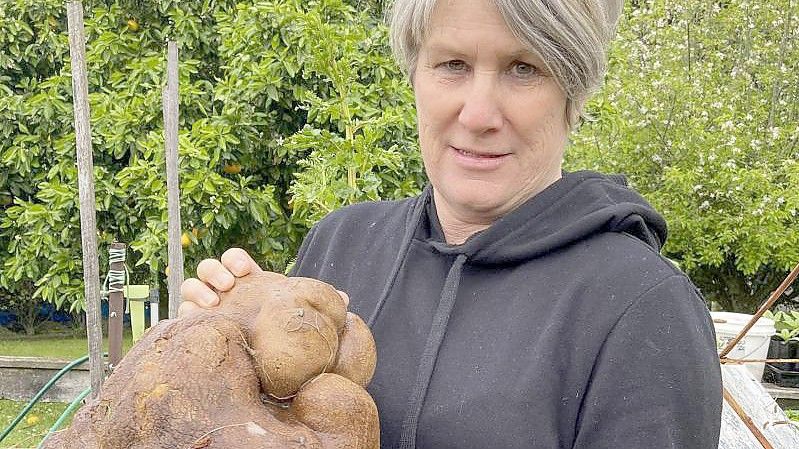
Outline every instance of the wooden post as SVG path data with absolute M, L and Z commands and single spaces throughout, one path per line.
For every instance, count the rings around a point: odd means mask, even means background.
M 103 382 L 104 374 L 102 355 L 102 331 L 101 327 L 99 267 L 96 236 L 95 204 L 89 104 L 88 99 L 88 85 L 85 55 L 85 40 L 83 20 L 83 7 L 80 1 L 67 3 L 67 12 L 72 73 L 74 122 L 75 127 L 80 209 L 83 271 L 85 290 L 85 302 L 92 397 L 97 397 Z
M 159 321 L 159 298 L 160 294 L 159 287 L 159 277 L 157 269 L 151 272 L 151 280 L 150 282 L 151 286 L 149 299 L 150 309 L 150 327 L 153 327 L 157 325 Z
M 181 242 L 181 227 L 180 208 L 178 148 L 178 126 L 179 112 L 178 105 L 179 91 L 178 68 L 178 52 L 177 43 L 169 40 L 167 55 L 167 82 L 163 97 L 164 130 L 165 136 L 167 184 L 168 198 L 168 254 L 169 266 L 168 285 L 169 319 L 176 318 L 181 299 L 180 294 L 180 286 L 183 281 L 183 258 Z
M 108 331 L 109 349 L 109 368 L 112 369 L 117 366 L 122 357 L 122 343 L 124 308 L 124 299 L 123 290 L 125 278 L 125 258 L 126 244 L 122 243 L 112 243 L 109 258 L 108 296 L 109 306 Z

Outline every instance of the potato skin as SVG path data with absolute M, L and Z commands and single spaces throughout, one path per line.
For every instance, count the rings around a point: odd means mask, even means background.
M 317 433 L 326 449 L 379 448 L 379 423 L 376 406 L 366 391 L 351 380 L 336 374 L 325 373 L 319 376 L 304 386 L 292 402 L 291 409 L 295 416 Z
M 263 392 L 279 400 L 292 398 L 304 383 L 332 368 L 336 359 L 339 343 L 339 334 L 343 330 L 346 317 L 346 305 L 333 287 L 318 281 L 302 278 L 285 280 L 285 288 L 263 299 L 262 306 L 254 321 L 254 332 L 251 344 Z
M 232 291 L 222 294 L 220 308 L 162 322 L 147 332 L 141 341 L 128 353 L 105 383 L 98 398 L 92 399 L 77 413 L 69 429 L 59 432 L 47 440 L 43 447 L 53 449 L 80 447 L 88 449 L 246 448 L 371 449 L 379 447 L 379 433 L 376 406 L 366 391 L 358 384 L 339 375 L 321 373 L 341 364 L 340 343 L 348 341 L 346 324 L 348 320 L 345 304 L 333 287 L 315 280 L 287 277 L 274 273 L 264 273 L 240 278 Z M 271 385 L 267 375 L 285 383 L 277 392 L 294 398 L 281 405 L 264 398 Z M 349 374 L 362 380 L 364 373 L 355 369 Z M 271 365 L 263 366 L 267 357 L 273 357 Z M 302 318 L 296 315 L 299 309 L 304 310 Z
M 347 311 L 347 319 L 341 337 L 336 364 L 331 371 L 347 378 L 364 388 L 368 385 L 372 378 L 376 365 L 376 347 L 374 339 L 366 323 L 356 314 Z

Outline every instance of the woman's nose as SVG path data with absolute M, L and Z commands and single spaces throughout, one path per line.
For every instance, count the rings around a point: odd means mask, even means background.
M 499 93 L 492 77 L 475 75 L 463 93 L 464 97 L 458 119 L 461 125 L 474 133 L 479 134 L 497 130 L 502 127 L 504 120 L 500 106 Z

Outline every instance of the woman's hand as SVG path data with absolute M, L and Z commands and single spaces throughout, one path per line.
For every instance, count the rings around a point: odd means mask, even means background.
M 181 297 L 182 301 L 177 315 L 184 316 L 189 312 L 216 307 L 219 303 L 218 293 L 232 289 L 237 278 L 245 276 L 251 273 L 263 271 L 247 252 L 240 248 L 231 248 L 224 252 L 220 259 L 205 259 L 197 265 L 197 278 L 188 278 L 181 284 Z
M 263 271 L 249 254 L 241 248 L 231 248 L 224 252 L 220 259 L 205 259 L 197 265 L 197 278 L 188 278 L 181 284 L 181 297 L 182 301 L 178 311 L 178 316 L 183 316 L 194 311 L 213 308 L 219 305 L 219 293 L 231 290 L 235 284 L 236 279 L 250 274 Z M 337 291 L 348 306 L 349 298 L 345 292 Z

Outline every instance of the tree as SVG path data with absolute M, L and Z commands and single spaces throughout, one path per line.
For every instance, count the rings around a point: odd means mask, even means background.
M 163 270 L 166 257 L 166 214 L 161 107 L 165 39 L 175 38 L 181 46 L 181 118 L 180 135 L 182 207 L 188 267 L 231 246 L 244 246 L 268 269 L 283 270 L 309 227 L 328 211 L 358 200 L 405 197 L 416 192 L 425 180 L 417 152 L 412 93 L 388 54 L 386 28 L 380 24 L 382 0 L 145 1 L 139 0 L 91 1 L 85 4 L 100 243 L 105 247 L 115 239 L 130 243 L 139 277 Z M 611 69 L 604 89 L 588 106 L 596 120 L 584 124 L 574 136 L 566 167 L 627 173 L 636 187 L 667 217 L 672 235 L 664 251 L 692 276 L 707 296 L 729 310 L 751 310 L 799 259 L 799 144 L 799 49 L 797 42 L 799 7 L 795 0 L 716 2 L 642 0 L 628 4 L 611 56 Z M 35 296 L 80 311 L 82 296 L 71 85 L 63 1 L 39 0 L 32 2 L 3 1 L 0 18 L 0 285 L 14 295 L 32 283 Z
M 182 219 L 188 240 L 185 251 L 187 268 L 232 246 L 245 246 L 267 269 L 284 270 L 308 228 L 327 211 L 354 201 L 405 196 L 417 191 L 423 179 L 416 154 L 411 93 L 389 56 L 385 29 L 369 7 L 360 12 L 342 0 L 237 2 L 229 0 L 190 2 L 86 1 L 87 52 L 100 244 L 103 248 L 115 240 L 129 242 L 138 270 L 162 272 L 166 258 L 166 210 L 161 97 L 165 66 L 164 43 L 167 38 L 178 40 L 181 50 L 180 159 Z M 59 0 L 6 3 L 0 11 L 0 92 L 0 190 L 4 204 L 0 217 L 0 285 L 16 295 L 27 282 L 36 286 L 33 296 L 80 312 L 83 300 L 70 73 L 64 4 Z
M 716 301 L 727 310 L 752 311 L 799 260 L 799 88 L 799 4 L 792 0 L 783 0 L 765 3 L 747 0 L 735 2 L 696 2 L 681 0 L 669 2 L 642 1 L 630 6 L 621 22 L 620 37 L 611 51 L 611 68 L 603 92 L 588 106 L 596 120 L 583 125 L 569 153 L 570 166 L 582 166 L 629 174 L 634 185 L 667 217 L 671 237 L 664 251 L 694 278 L 708 299 Z

